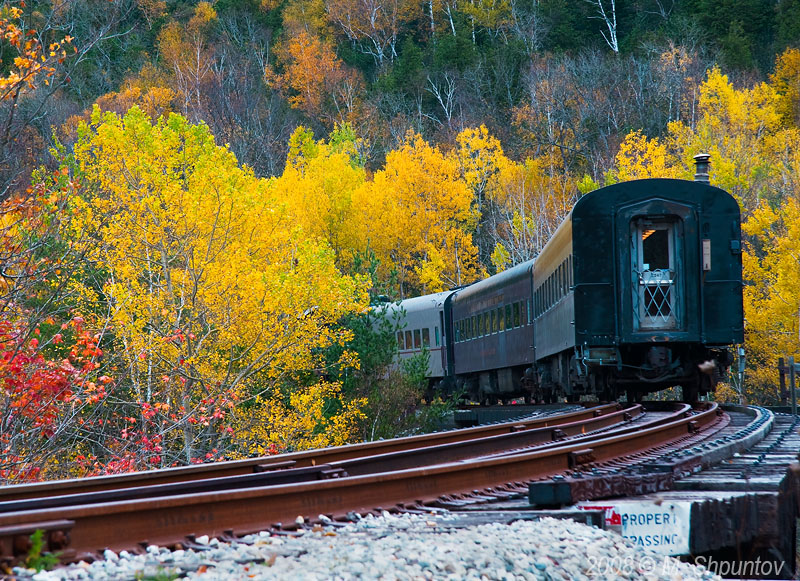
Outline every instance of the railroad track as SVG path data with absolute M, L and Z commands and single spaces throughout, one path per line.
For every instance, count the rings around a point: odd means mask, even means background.
M 369 455 L 402 451 L 434 445 L 496 435 L 530 429 L 548 427 L 572 421 L 580 421 L 617 411 L 622 408 L 617 402 L 572 410 L 556 415 L 548 413 L 527 418 L 488 425 L 415 436 L 348 445 L 323 449 L 215 463 L 204 464 L 107 476 L 100 476 L 89 479 L 80 478 L 0 487 L 0 502 L 30 498 L 34 499 L 73 493 L 90 493 L 105 490 L 114 490 L 149 485 L 155 485 L 249 474 L 290 467 L 294 468 L 313 467 Z
M 37 529 L 46 531 L 47 547 L 65 562 L 91 558 L 103 549 L 131 550 L 142 544 L 191 546 L 188 534 L 225 538 L 287 524 L 294 526 L 299 515 L 303 522 L 323 516 L 326 520 L 346 517 L 348 513 L 403 507 L 409 510 L 485 498 L 502 498 L 527 493 L 529 482 L 610 463 L 631 461 L 697 440 L 728 424 L 717 404 L 677 405 L 649 416 L 639 404 L 625 409 L 613 404 L 548 417 L 401 439 L 236 462 L 123 476 L 9 487 L 0 491 L 0 559 L 9 565 L 24 556 L 29 549 L 29 535 Z

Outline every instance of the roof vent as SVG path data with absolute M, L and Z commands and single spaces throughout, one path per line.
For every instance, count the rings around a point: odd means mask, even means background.
M 702 153 L 694 156 L 693 158 L 696 165 L 696 172 L 694 176 L 694 181 L 697 182 L 708 184 L 710 183 L 709 173 L 710 163 L 710 154 Z

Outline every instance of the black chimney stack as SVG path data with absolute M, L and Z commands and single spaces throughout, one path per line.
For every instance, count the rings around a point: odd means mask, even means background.
M 701 153 L 694 156 L 696 167 L 696 172 L 693 181 L 708 184 L 710 183 L 709 173 L 710 163 L 710 154 Z

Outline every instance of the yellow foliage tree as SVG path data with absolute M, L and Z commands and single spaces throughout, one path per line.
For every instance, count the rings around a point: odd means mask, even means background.
M 794 48 L 789 48 L 776 59 L 775 71 L 770 77 L 771 84 L 780 96 L 781 101 L 780 110 L 786 121 L 796 126 L 800 125 L 800 49 Z
M 285 399 L 256 397 L 253 409 L 242 408 L 234 412 L 237 429 L 232 436 L 238 456 L 263 455 L 341 445 L 352 442 L 356 435 L 360 423 L 365 417 L 361 409 L 366 403 L 366 399 L 360 398 L 345 401 L 338 384 L 320 382 L 309 387 L 296 390 Z
M 360 226 L 353 205 L 352 194 L 365 182 L 366 174 L 359 162 L 358 141 L 348 126 L 336 128 L 329 143 L 323 140 L 315 141 L 311 132 L 302 127 L 296 129 L 289 142 L 290 153 L 283 174 L 272 181 L 270 189 L 285 206 L 295 225 L 309 236 L 326 241 L 335 252 L 338 264 L 346 271 L 350 268 L 354 251 L 363 250 L 363 240 L 359 233 Z M 347 136 L 342 140 L 336 140 L 341 135 Z
M 546 154 L 538 157 L 528 159 L 523 163 L 509 163 L 504 165 L 497 177 L 493 196 L 499 215 L 494 241 L 495 245 L 491 259 L 497 271 L 535 258 L 570 211 L 576 199 L 577 189 L 573 179 L 561 167 L 560 158 Z
M 210 448 L 220 449 L 232 430 L 224 418 L 234 407 L 281 396 L 277 388 L 291 379 L 318 370 L 322 360 L 318 351 L 349 336 L 336 323 L 343 315 L 362 309 L 367 298 L 359 281 L 339 274 L 328 245 L 294 227 L 290 215 L 274 198 L 267 183 L 240 166 L 228 149 L 216 145 L 205 124 L 193 125 L 175 113 L 154 123 L 136 106 L 123 117 L 96 108 L 89 125 L 83 124 L 74 155 L 87 188 L 85 197 L 75 202 L 76 229 L 102 242 L 89 258 L 105 277 L 101 288 L 87 288 L 84 296 L 95 301 L 94 312 L 107 314 L 110 329 L 119 347 L 120 366 L 135 401 L 145 403 L 144 420 L 162 420 L 151 424 L 166 445 L 164 462 L 181 458 L 187 463 Z
M 471 238 L 478 216 L 473 206 L 472 192 L 461 177 L 461 171 L 456 160 L 443 154 L 414 133 L 409 133 L 401 146 L 388 154 L 384 168 L 374 174 L 374 178 L 353 193 L 353 205 L 361 225 L 362 247 L 369 245 L 381 262 L 383 276 L 387 278 L 390 270 L 396 270 L 400 297 L 438 291 L 444 288 L 474 281 L 485 273 L 477 260 L 477 250 Z
M 666 145 L 660 142 L 658 138 L 648 139 L 640 130 L 631 132 L 625 137 L 615 158 L 615 166 L 606 176 L 606 182 L 614 183 L 638 179 L 657 178 L 674 178 L 678 177 L 677 161 L 669 153 Z
M 782 356 L 794 355 L 797 359 L 800 354 L 800 336 L 797 331 L 800 320 L 800 197 L 787 197 L 776 210 L 765 203 L 754 212 L 744 225 L 744 232 L 751 237 L 743 260 L 744 276 L 748 283 L 745 288 L 746 341 L 751 362 L 746 391 L 749 401 L 777 403 L 779 395 L 776 390 L 777 359 Z
M 735 195 L 746 210 L 757 207 L 761 198 L 771 196 L 771 185 L 777 174 L 772 162 L 785 145 L 786 131 L 781 114 L 781 102 L 778 94 L 772 86 L 762 83 L 750 88 L 736 89 L 718 68 L 713 68 L 700 87 L 699 118 L 694 128 L 679 121 L 669 124 L 669 145 L 683 163 L 683 169 L 677 172 L 679 176 L 690 180 L 694 170 L 691 162 L 693 155 L 703 152 L 711 154 L 713 166 L 712 182 Z

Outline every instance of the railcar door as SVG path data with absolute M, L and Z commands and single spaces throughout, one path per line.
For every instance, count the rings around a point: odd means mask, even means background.
M 677 220 L 663 219 L 655 220 L 640 218 L 631 222 L 632 293 L 634 324 L 634 331 L 665 330 L 678 330 L 681 322 L 679 285 L 680 269 L 679 250 L 680 240 L 677 234 L 679 224 Z

